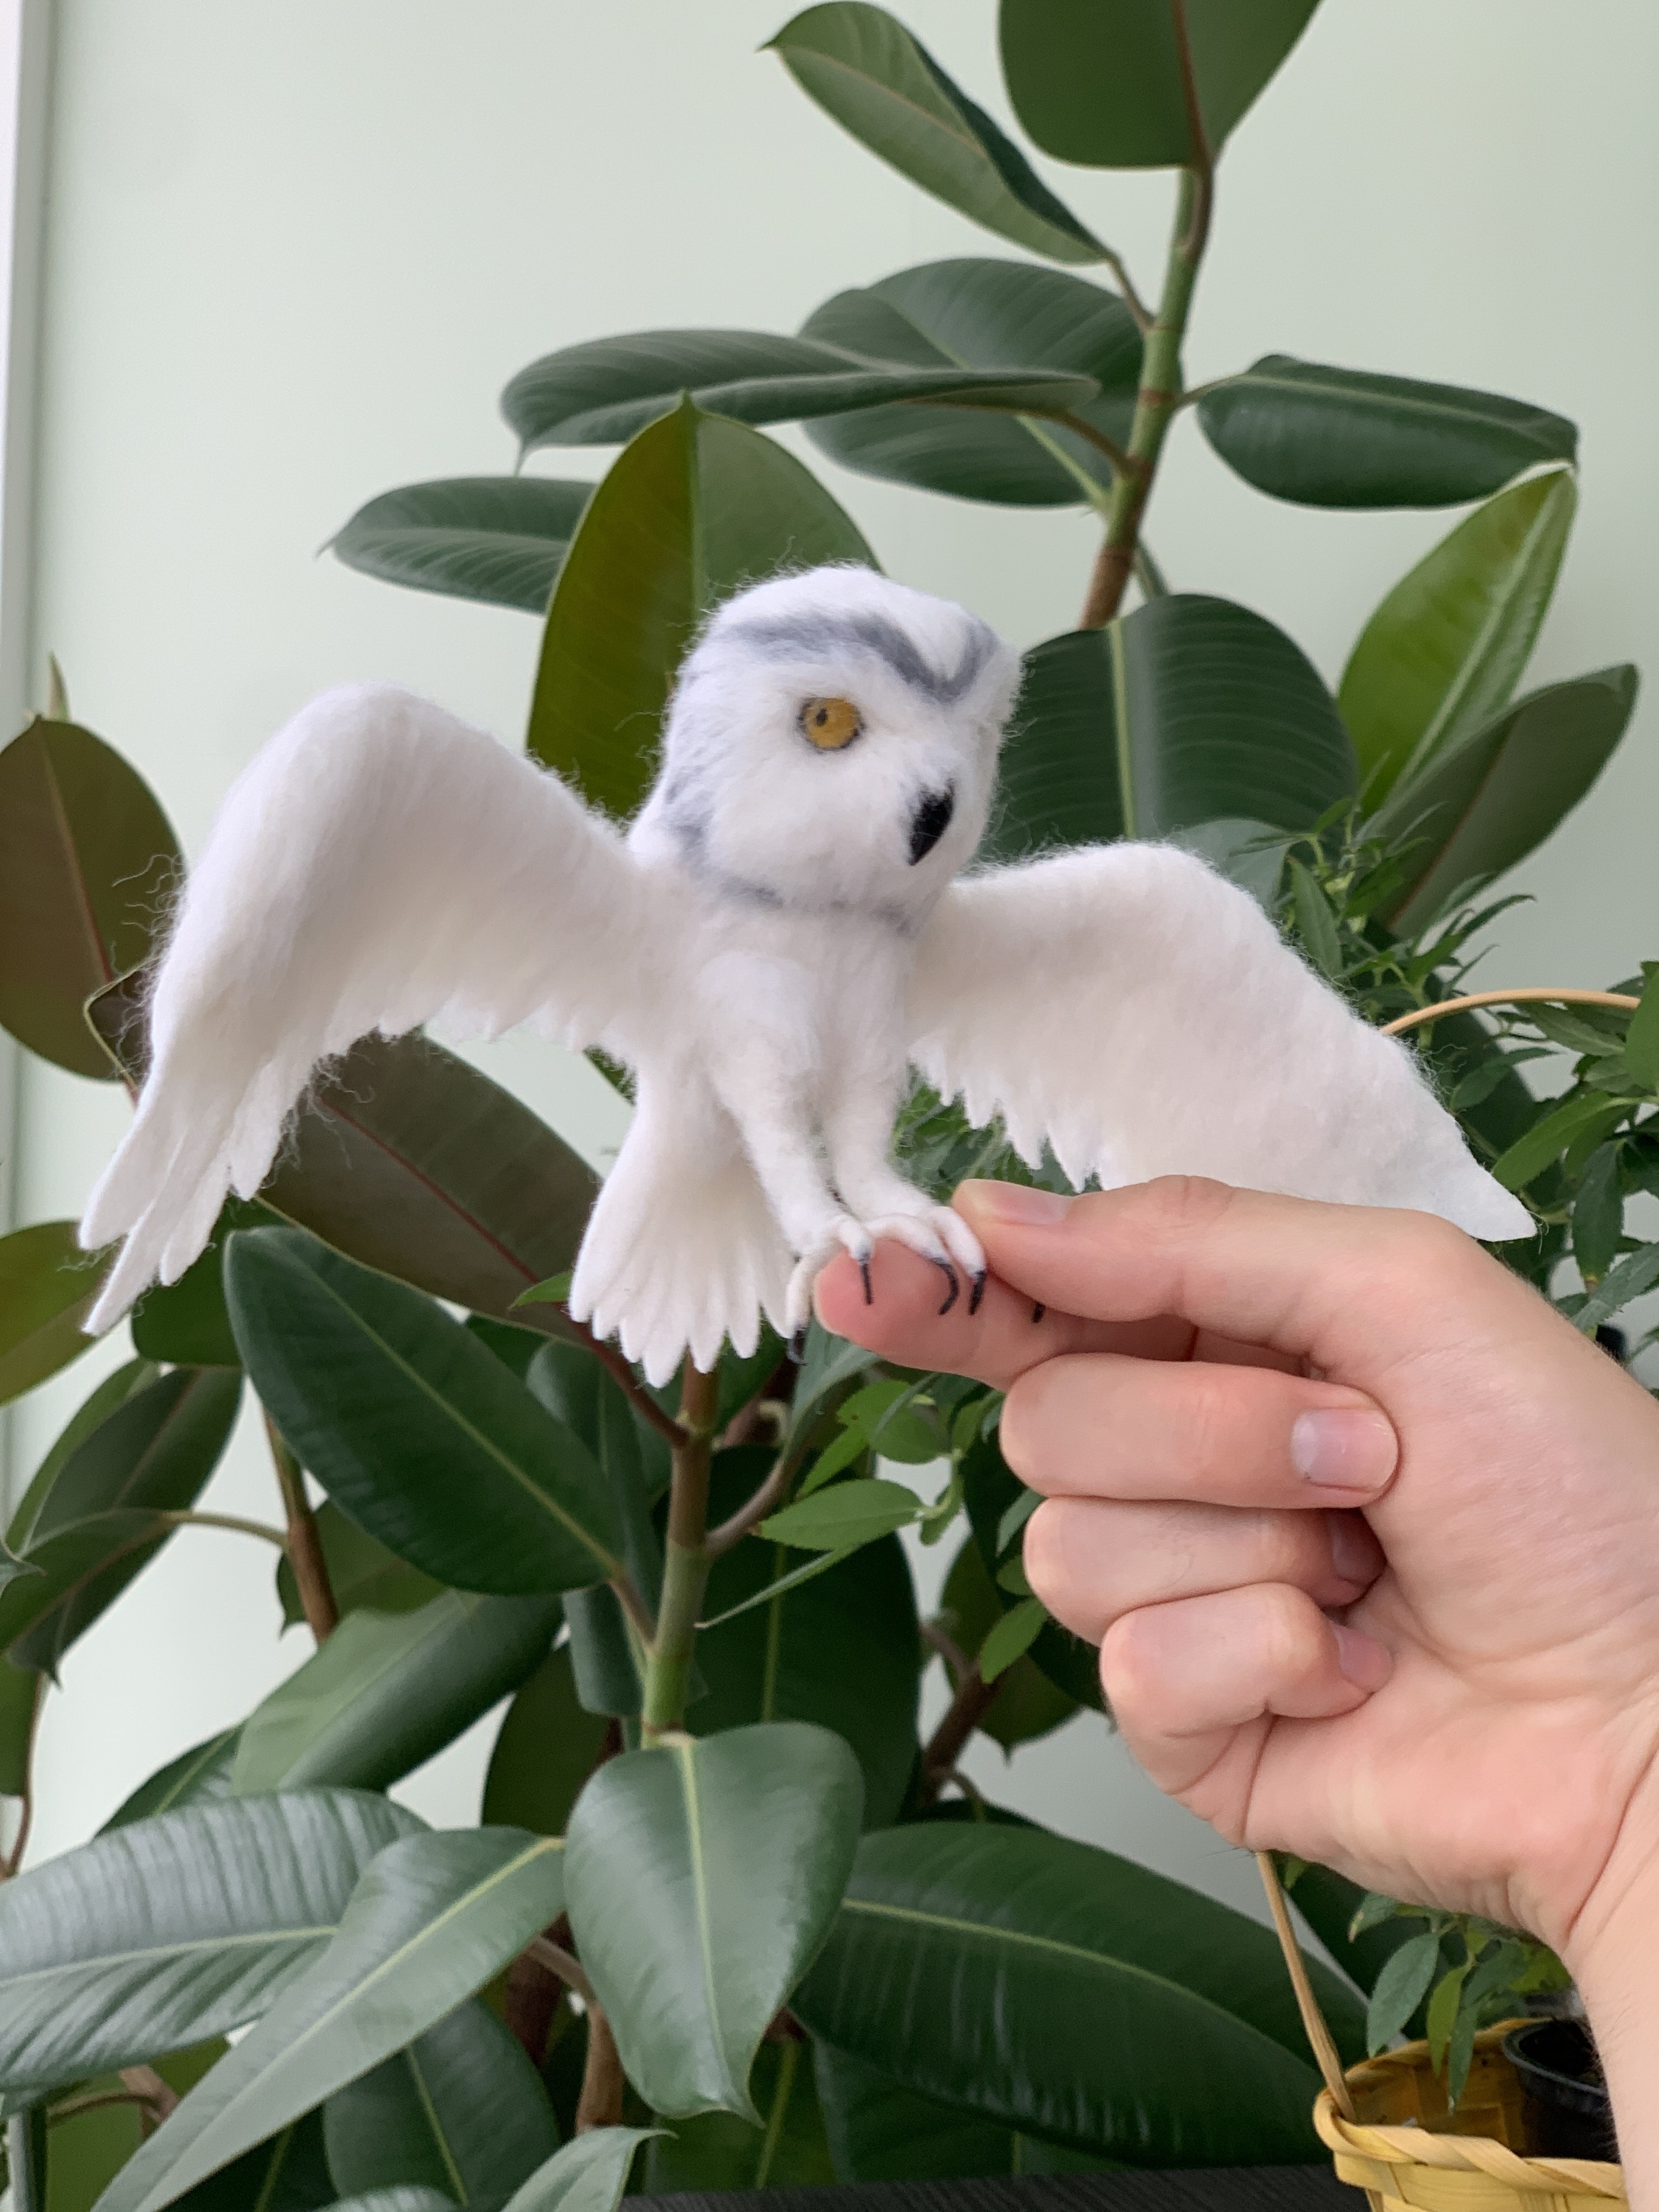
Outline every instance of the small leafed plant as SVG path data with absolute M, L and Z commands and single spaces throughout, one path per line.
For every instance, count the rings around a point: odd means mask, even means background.
M 1048 1619 L 1020 1570 L 1026 1494 L 1000 1455 L 997 1394 L 948 1375 L 900 1372 L 817 1330 L 796 1366 L 775 1340 L 659 1394 L 562 1304 L 595 1177 L 553 1128 L 434 1042 L 365 1039 L 319 1084 L 268 1188 L 227 1209 L 209 1253 L 134 1315 L 131 1358 L 96 1388 L 33 1474 L 0 1557 L 0 1790 L 15 1802 L 0 1898 L 0 2081 L 17 2212 L 472 2205 L 608 2212 L 633 2172 L 647 2189 L 1315 2159 L 1314 2072 L 1272 1936 L 1200 1893 L 984 1800 L 961 1765 L 976 1731 L 1011 1753 L 1064 1724 L 1103 1729 L 1093 1655 Z M 620 817 L 644 791 L 653 732 L 689 639 L 724 593 L 782 566 L 876 557 L 836 498 L 763 428 L 796 421 L 836 465 L 961 499 L 1094 509 L 1102 535 L 1077 622 L 1030 651 L 991 846 L 1000 855 L 1125 836 L 1186 840 L 1253 890 L 1315 965 L 1377 1023 L 1398 1023 L 1466 990 L 1490 884 L 1534 849 L 1590 785 L 1626 726 L 1635 672 L 1615 667 L 1517 696 L 1576 503 L 1573 425 L 1516 399 L 1272 356 L 1194 392 L 1180 368 L 1225 141 L 1297 40 L 1315 0 L 1002 0 L 1007 92 L 1037 147 L 1074 165 L 1175 171 L 1174 229 L 1153 298 L 893 16 L 838 0 L 797 16 L 771 43 L 800 86 L 870 150 L 1026 255 L 910 268 L 826 301 L 799 332 L 656 331 L 568 347 L 514 378 L 504 406 L 521 447 L 622 445 L 598 484 L 525 474 L 415 485 L 372 500 L 335 540 L 342 560 L 396 582 L 521 608 L 544 623 L 530 751 Z M 1659 993 L 1650 966 L 1594 1006 L 1535 1002 L 1433 1018 L 1411 1032 L 1477 1151 L 1535 1210 L 1537 1237 L 1504 1254 L 1589 1332 L 1659 1281 L 1659 1246 L 1631 1229 L 1630 1202 L 1659 1187 Z M 0 755 L 0 1020 L 29 1051 L 89 1079 L 134 1079 L 143 1066 L 143 973 L 181 859 L 157 800 L 60 698 Z M 209 1528 L 269 1541 L 277 1555 L 272 1613 L 315 1647 L 255 1711 L 152 1776 L 81 1849 L 25 1870 L 37 1720 L 70 1650 L 165 1546 Z M 1170 590 L 1145 540 L 1165 439 L 1194 434 L 1265 495 L 1316 507 L 1468 508 L 1364 623 L 1335 697 L 1285 632 L 1243 605 Z M 1310 1969 L 1344 2057 L 1377 2041 L 1423 2021 L 1456 2087 L 1474 2027 L 1559 1972 L 1506 1931 L 1368 1900 L 1328 1869 L 1298 1868 L 1295 1897 L 1353 1983 Z M 72 1362 L 102 1262 L 56 1221 L 0 1239 L 0 1393 L 14 1399 Z M 505 1699 L 476 1829 L 434 1832 L 385 1793 Z M 965 1174 L 1024 1174 L 1000 1135 L 918 1088 L 896 1138 L 909 1169 L 942 1194 Z M 202 1507 L 245 1390 L 264 1410 L 279 1517 L 264 1528 Z M 953 1547 L 938 1616 L 919 1621 L 906 1538 Z M 1566 1053 L 1571 1087 L 1540 1103 L 1525 1068 Z M 945 1670 L 944 1717 L 922 1741 L 918 1697 L 930 1665 Z

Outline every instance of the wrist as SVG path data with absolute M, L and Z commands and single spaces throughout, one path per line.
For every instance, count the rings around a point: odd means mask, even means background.
M 1659 2202 L 1659 1790 L 1650 1779 L 1632 1800 L 1609 1861 L 1579 1914 L 1562 1954 L 1583 1997 L 1608 2085 L 1631 2201 L 1650 2206 Z

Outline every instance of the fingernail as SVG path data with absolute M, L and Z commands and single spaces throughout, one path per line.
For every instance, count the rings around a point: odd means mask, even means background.
M 1368 1635 L 1340 1623 L 1332 1623 L 1339 1663 L 1342 1674 L 1355 1686 L 1371 1692 L 1381 1687 L 1392 1673 L 1392 1659 L 1387 1650 Z
M 1339 1511 L 1326 1515 L 1333 1570 L 1342 1579 L 1364 1586 L 1375 1578 L 1377 1566 L 1376 1543 L 1362 1521 L 1352 1513 Z
M 970 1220 L 975 1218 L 1006 1225 L 1025 1227 L 1052 1227 L 1060 1221 L 1075 1201 L 1071 1195 L 1022 1185 L 988 1181 L 970 1181 L 960 1185 L 956 1194 L 957 1206 Z
M 1322 1409 L 1304 1413 L 1292 1424 L 1289 1451 L 1293 1467 L 1306 1480 L 1322 1486 L 1372 1493 L 1383 1487 L 1394 1474 L 1398 1460 L 1397 1441 L 1390 1424 L 1383 1414 L 1364 1407 Z

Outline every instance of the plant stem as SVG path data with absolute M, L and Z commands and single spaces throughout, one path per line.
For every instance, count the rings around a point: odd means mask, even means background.
M 286 1547 L 304 1615 L 316 1643 L 320 1646 L 338 1624 L 339 1613 L 316 1521 L 306 1490 L 303 1471 L 267 1412 L 264 1418 L 268 1440 L 285 1509 L 287 1522 Z
M 272 1525 L 238 1516 L 193 1510 L 180 1510 L 157 1513 L 155 1517 L 173 1528 L 203 1527 L 249 1534 L 270 1544 L 286 1553 L 289 1549 L 289 1540 L 283 1530 Z
M 933 1803 L 955 1769 L 963 1748 L 998 1693 L 1001 1677 L 987 1683 L 981 1674 L 976 1659 L 957 1681 L 952 1701 L 921 1754 L 918 1800 L 924 1807 Z
M 758 2189 L 766 2188 L 781 2139 L 802 2047 L 800 2041 L 790 2037 L 781 2046 L 777 2079 L 757 2169 L 750 2186 Z
M 672 1444 L 678 1444 L 685 1434 L 678 1422 L 664 1411 L 637 1378 L 625 1357 L 617 1347 L 597 1338 L 587 1326 L 572 1320 L 563 1307 L 557 1308 L 566 1328 L 611 1372 L 635 1412 Z
M 804 1443 L 791 1453 L 779 1453 L 766 1477 L 741 1508 L 708 1534 L 704 1547 L 710 1562 L 726 1554 L 782 1503 L 805 1451 Z
M 583 2077 L 575 2117 L 575 2131 L 578 2135 L 597 2127 L 617 2125 L 623 2121 L 625 2079 L 613 2034 L 603 2009 L 595 2003 L 586 2008 L 587 2041 Z
M 32 1828 L 34 1806 L 33 1762 L 41 1714 L 50 1679 L 44 1672 L 37 1674 L 34 1697 L 25 1753 L 24 1778 L 18 1829 L 9 1853 L 0 1862 L 0 1882 L 13 1878 L 20 1869 Z
M 1397 1035 L 1412 1027 L 1453 1013 L 1480 1007 L 1536 1002 L 1589 1005 L 1633 1011 L 1641 1002 L 1632 995 L 1586 989 L 1527 987 L 1474 993 L 1413 1011 L 1382 1026 L 1382 1035 Z
M 661 1598 L 647 1662 L 641 1724 L 641 1742 L 648 1746 L 680 1725 L 684 1713 L 697 1622 L 710 1563 L 707 1525 L 710 1466 L 718 1405 L 718 1375 L 696 1370 L 688 1358 L 684 1371 L 678 1424 L 679 1441 L 674 1444 Z

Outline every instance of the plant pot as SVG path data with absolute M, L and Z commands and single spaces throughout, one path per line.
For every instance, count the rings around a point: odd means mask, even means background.
M 1606 2212 L 1626 2203 L 1622 2171 L 1615 2163 L 1589 2157 L 1542 2154 L 1529 2131 L 1528 2100 L 1522 2080 L 1504 2048 L 1506 2037 L 1530 2023 L 1510 2021 L 1478 2035 L 1465 2094 L 1455 2114 L 1448 2115 L 1443 2087 L 1435 2075 L 1425 2042 L 1413 2043 L 1350 2069 L 1346 2079 L 1358 2117 L 1352 2122 L 1340 2116 L 1329 2090 L 1321 2093 L 1313 2114 L 1320 2137 L 1334 2153 L 1337 2178 L 1369 2193 L 1375 2212 Z
M 1503 2046 L 1523 2086 L 1530 2147 L 1545 2153 L 1604 2160 L 1617 2156 L 1611 2106 L 1592 2040 L 1582 2022 L 1567 2017 L 1539 2020 L 1509 2033 Z

